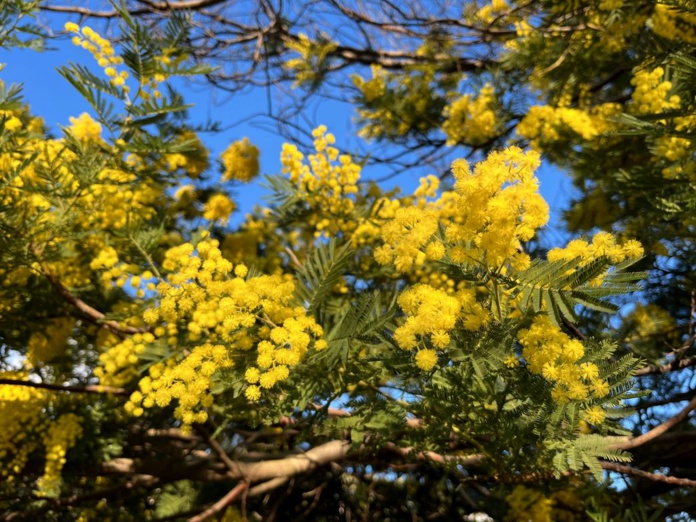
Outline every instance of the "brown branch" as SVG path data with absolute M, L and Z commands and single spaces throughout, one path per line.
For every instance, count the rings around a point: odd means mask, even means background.
M 28 381 L 0 378 L 0 385 L 6 385 L 21 386 L 62 392 L 96 394 L 108 394 L 120 396 L 129 396 L 128 392 L 123 388 L 112 387 L 108 386 L 94 385 L 76 386 L 39 383 Z
M 65 300 L 76 308 L 84 315 L 86 319 L 95 324 L 99 325 L 112 332 L 119 335 L 127 335 L 147 332 L 148 328 L 141 328 L 129 326 L 121 326 L 118 322 L 111 320 L 105 320 L 106 315 L 89 305 L 73 294 L 53 275 L 43 268 L 43 274 L 57 291 Z
M 233 502 L 249 487 L 247 482 L 242 481 L 219 500 L 199 514 L 189 519 L 189 522 L 202 522 L 217 514 Z
M 148 7 L 133 9 L 128 11 L 130 15 L 135 16 L 150 14 L 154 12 L 168 12 L 180 10 L 190 10 L 201 9 L 223 3 L 226 0 L 188 0 L 190 1 L 172 2 L 167 1 L 161 2 L 148 2 Z M 116 18 L 122 16 L 116 11 L 95 11 L 88 8 L 68 5 L 51 5 L 41 4 L 40 9 L 44 11 L 68 14 L 75 14 L 91 18 L 104 18 L 102 19 Z
M 601 467 L 606 470 L 645 478 L 654 481 L 661 482 L 678 486 L 696 487 L 696 480 L 663 475 L 648 472 L 628 466 L 607 462 L 601 462 Z
M 195 428 L 207 441 L 210 446 L 225 465 L 230 472 L 234 472 L 235 468 L 235 463 L 229 457 L 225 451 L 215 439 L 208 431 L 204 426 L 200 425 L 196 425 Z
M 614 449 L 629 450 L 642 445 L 662 435 L 674 426 L 686 418 L 692 410 L 696 409 L 696 397 L 694 397 L 679 413 L 669 419 L 646 433 L 621 443 L 616 444 L 612 446 Z
M 132 475 L 136 474 L 167 475 L 181 475 L 193 480 L 213 481 L 232 480 L 244 480 L 250 483 L 272 479 L 283 476 L 288 477 L 311 471 L 331 462 L 342 460 L 348 453 L 351 445 L 348 441 L 340 440 L 328 442 L 302 453 L 284 458 L 251 463 L 232 461 L 232 469 L 225 470 L 222 466 L 209 465 L 204 468 L 194 465 L 182 466 L 176 462 L 144 461 L 128 458 L 116 458 L 101 464 L 101 472 L 108 474 L 125 474 Z
M 633 374 L 636 376 L 642 376 L 654 374 L 660 374 L 682 369 L 688 367 L 696 365 L 696 356 L 686 357 L 687 358 L 678 359 L 666 364 L 660 366 L 651 364 L 638 370 Z

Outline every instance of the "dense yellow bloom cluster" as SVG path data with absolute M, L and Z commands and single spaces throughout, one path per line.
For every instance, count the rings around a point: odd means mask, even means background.
M 77 139 L 84 142 L 95 142 L 101 140 L 102 129 L 100 124 L 92 119 L 92 117 L 87 113 L 82 113 L 78 118 L 72 117 L 68 118 L 71 124 L 69 128 L 70 133 Z
M 139 391 L 133 392 L 124 407 L 127 412 L 135 416 L 141 416 L 146 408 L 165 407 L 175 400 L 179 403 L 173 415 L 182 421 L 185 426 L 189 426 L 196 422 L 203 423 L 209 417 L 205 409 L 213 405 L 213 397 L 210 392 L 213 376 L 218 369 L 228 368 L 232 365 L 226 346 L 205 344 L 196 347 L 180 361 L 173 359 L 151 366 L 148 375 L 139 381 Z
M 451 58 L 453 42 L 447 39 L 438 38 L 426 41 L 416 50 L 416 55 L 433 59 L 433 63 L 424 62 L 417 65 L 407 66 L 403 72 L 388 72 L 378 66 L 372 66 L 372 79 L 365 79 L 358 75 L 352 75 L 352 81 L 359 92 L 358 102 L 360 106 L 357 111 L 363 124 L 359 134 L 368 139 L 398 138 L 411 132 L 424 133 L 437 128 L 442 117 L 445 106 L 453 101 L 456 96 L 456 88 L 462 74 L 456 73 L 443 73 L 435 63 L 441 64 Z
M 8 385 L 0 385 L 0 417 L 4 423 L 0 435 L 0 477 L 4 480 L 13 480 L 13 476 L 19 474 L 24 467 L 30 454 L 37 449 L 36 443 L 26 434 L 39 433 L 44 429 L 44 417 L 42 413 L 47 401 L 47 393 L 43 390 L 34 388 Z M 0 377 L 16 380 L 26 380 L 28 376 L 26 372 L 0 372 Z
M 138 355 L 144 353 L 148 345 L 154 342 L 155 336 L 148 332 L 143 334 L 137 334 L 121 339 L 114 337 L 109 337 L 105 339 L 102 346 L 104 350 L 99 356 L 99 365 L 94 370 L 94 374 L 102 384 L 112 386 L 125 386 L 138 374 L 135 366 L 138 361 Z
M 366 80 L 358 75 L 353 75 L 352 78 L 353 84 L 360 90 L 362 95 L 366 102 L 370 103 L 377 99 L 384 94 L 386 87 L 384 70 L 380 67 L 376 65 L 371 65 L 372 79 Z
M 583 239 L 572 240 L 565 248 L 555 248 L 550 250 L 547 255 L 548 261 L 579 259 L 579 267 L 584 267 L 600 257 L 605 256 L 614 264 L 619 263 L 627 259 L 636 259 L 642 257 L 644 253 L 642 245 L 636 240 L 627 240 L 621 244 L 617 244 L 614 236 L 607 232 L 598 232 L 593 238 L 591 243 Z M 605 273 L 597 275 L 590 283 L 594 285 L 600 285 L 604 279 Z
M 522 354 L 526 361 L 530 372 L 541 375 L 550 382 L 554 384 L 552 395 L 555 401 L 561 403 L 586 400 L 591 396 L 599 398 L 605 396 L 609 391 L 608 383 L 599 377 L 599 369 L 594 363 L 588 362 L 583 363 L 579 362 L 585 355 L 585 350 L 583 345 L 579 340 L 571 339 L 551 322 L 550 318 L 546 314 L 535 317 L 529 329 L 521 330 L 518 335 L 518 339 L 523 348 Z
M 180 168 L 191 178 L 196 179 L 209 167 L 209 152 L 195 132 L 187 130 L 179 135 L 174 142 L 184 144 L 189 150 L 185 152 L 167 154 L 163 156 L 166 170 L 172 172 Z
M 122 57 L 116 55 L 112 45 L 107 39 L 103 38 L 88 26 L 81 28 L 76 24 L 72 22 L 67 22 L 65 26 L 66 31 L 76 34 L 72 39 L 73 44 L 87 50 L 93 55 L 99 66 L 103 68 L 106 75 L 114 85 L 122 87 L 124 91 L 128 91 L 125 81 L 128 77 L 128 73 L 125 71 L 118 72 L 116 68 L 123 63 Z
M 632 95 L 632 103 L 630 106 L 633 112 L 639 114 L 655 114 L 669 110 L 678 109 L 680 105 L 680 98 L 677 94 L 669 95 L 672 85 L 671 81 L 663 80 L 665 72 L 662 67 L 657 67 L 651 71 L 645 70 L 640 70 L 636 71 L 631 81 L 635 89 Z
M 469 94 L 463 95 L 446 107 L 443 113 L 445 120 L 442 126 L 442 130 L 447 137 L 446 145 L 451 146 L 458 144 L 478 145 L 486 142 L 496 136 L 500 130 L 500 124 L 495 111 L 496 96 L 492 85 L 486 84 L 475 98 Z
M 242 140 L 233 142 L 220 156 L 223 166 L 223 171 L 222 178 L 225 180 L 236 180 L 244 182 L 248 182 L 255 178 L 259 173 L 259 150 L 255 145 L 254 147 L 246 137 Z
M 552 513 L 553 501 L 547 498 L 540 492 L 519 485 L 504 499 L 508 502 L 510 508 L 504 520 L 508 522 L 517 522 L 521 521 L 530 522 L 553 522 Z
M 517 126 L 517 133 L 521 136 L 531 140 L 533 145 L 538 147 L 540 143 L 553 143 L 576 136 L 586 140 L 590 140 L 616 127 L 615 123 L 608 120 L 612 117 L 621 113 L 621 105 L 613 103 L 606 103 L 588 110 L 577 109 L 568 107 L 534 106 L 529 109 L 527 113 Z
M 270 388 L 289 376 L 289 368 L 299 363 L 311 346 L 319 350 L 326 347 L 326 342 L 320 339 L 323 330 L 293 299 L 294 283 L 288 275 L 266 275 L 246 279 L 247 267 L 241 264 L 235 266 L 221 255 L 218 241 L 205 239 L 196 245 L 186 243 L 167 250 L 162 266 L 169 274 L 156 287 L 158 305 L 145 311 L 142 318 L 153 328 L 152 333 L 137 334 L 121 341 L 99 357 L 103 367 L 94 373 L 106 382 L 119 382 L 124 375 L 131 378 L 139 355 L 150 345 L 166 344 L 174 354 L 165 362 L 152 366 L 147 377 L 140 380 L 140 391 L 131 400 L 128 409 L 135 415 L 142 414 L 142 408 L 167 405 L 174 400 L 179 401 L 175 415 L 187 424 L 203 417 L 211 399 L 205 393 L 216 370 L 232 366 L 233 358 L 253 348 L 257 349 L 256 366 L 247 367 L 246 380 L 249 385 L 245 393 L 250 400 L 258 400 L 262 388 Z M 204 340 L 214 343 L 195 347 L 189 354 L 180 347 L 179 335 L 185 334 L 188 342 Z
M 491 0 L 491 3 L 484 6 L 476 12 L 476 18 L 481 21 L 487 24 L 493 23 L 496 19 L 509 10 L 506 0 Z
M 651 26 L 653 31 L 661 37 L 680 42 L 686 42 L 692 44 L 696 44 L 696 14 L 676 9 L 672 6 L 660 3 L 656 3 L 654 11 L 651 18 L 652 23 Z
M 423 284 L 411 286 L 398 297 L 398 304 L 408 316 L 404 324 L 397 328 L 394 334 L 394 339 L 402 349 L 411 350 L 420 346 L 425 347 L 428 340 L 427 345 L 440 349 L 446 348 L 450 341 L 449 332 L 454 328 L 461 309 L 461 304 L 456 298 L 448 295 L 444 292 Z
M 27 359 L 34 367 L 50 361 L 54 358 L 63 354 L 67 346 L 67 342 L 75 324 L 75 320 L 70 317 L 63 317 L 46 321 L 46 327 L 44 331 L 36 331 L 32 333 L 27 344 Z
M 205 204 L 203 212 L 203 217 L 210 221 L 215 221 L 219 220 L 225 222 L 229 217 L 237 205 L 233 202 L 227 195 L 220 193 L 211 196 Z
M 50 424 L 44 436 L 44 443 L 46 450 L 46 462 L 43 476 L 39 480 L 37 485 L 39 495 L 49 497 L 56 497 L 59 493 L 61 478 L 61 471 L 66 461 L 66 453 L 82 435 L 81 418 L 75 414 L 69 413 L 60 416 L 56 421 Z
M 515 146 L 502 151 L 491 153 L 486 160 L 477 164 L 472 172 L 466 160 L 457 160 L 451 165 L 455 180 L 454 191 L 444 193 L 440 199 L 422 207 L 403 207 L 395 212 L 394 219 L 384 225 L 382 229 L 383 245 L 375 249 L 375 259 L 382 265 L 393 263 L 398 272 L 406 273 L 411 270 L 419 256 L 434 260 L 440 259 L 447 253 L 452 261 L 459 264 L 482 263 L 497 268 L 509 260 L 519 265 L 528 262 L 528 257 L 518 253 L 519 244 L 532 238 L 536 230 L 548 221 L 548 206 L 538 192 L 538 182 L 533 173 L 540 163 L 539 155 L 532 151 L 524 152 Z M 440 222 L 444 228 L 446 243 L 434 236 Z
M 351 233 L 356 227 L 353 211 L 355 207 L 354 196 L 358 191 L 357 184 L 360 178 L 361 167 L 353 162 L 349 155 L 339 155 L 339 150 L 332 146 L 335 142 L 335 137 L 322 125 L 313 131 L 316 154 L 308 156 L 308 165 L 304 163 L 304 156 L 294 145 L 284 144 L 281 155 L 282 172 L 288 175 L 291 182 L 298 186 L 302 199 L 315 211 L 305 218 L 308 225 L 316 230 L 316 236 L 323 235 L 333 237 L 340 233 Z

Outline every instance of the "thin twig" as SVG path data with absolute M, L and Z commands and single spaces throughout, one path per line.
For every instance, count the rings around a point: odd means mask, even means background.
M 217 514 L 237 499 L 248 487 L 248 482 L 242 481 L 219 500 L 199 514 L 189 519 L 189 522 L 202 522 Z
M 631 467 L 615 463 L 605 462 L 601 462 L 601 467 L 606 470 L 640 477 L 655 481 L 679 486 L 696 487 L 696 480 L 663 475 L 648 472 Z
M 618 444 L 611 446 L 615 449 L 629 450 L 640 446 L 656 438 L 665 433 L 674 426 L 685 419 L 686 419 L 690 412 L 696 408 L 696 396 L 680 412 L 663 423 L 642 435 Z
M 8 385 L 28 387 L 63 392 L 94 394 L 108 394 L 120 396 L 129 396 L 128 391 L 122 388 L 98 385 L 92 385 L 78 386 L 51 384 L 20 380 L 0 378 L 0 385 Z

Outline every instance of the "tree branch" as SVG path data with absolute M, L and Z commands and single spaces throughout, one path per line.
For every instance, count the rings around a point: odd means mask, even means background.
M 0 385 L 6 385 L 21 386 L 62 392 L 96 394 L 108 394 L 120 396 L 129 396 L 128 392 L 123 388 L 112 387 L 108 386 L 94 385 L 76 386 L 39 383 L 28 381 L 0 378 Z
M 605 462 L 601 462 L 601 467 L 606 470 L 645 478 L 654 481 L 661 482 L 678 486 L 696 487 L 696 480 L 663 475 L 651 473 L 628 466 L 615 463 Z
M 199 514 L 189 519 L 189 522 L 202 522 L 217 514 L 230 504 L 234 502 L 244 491 L 248 486 L 247 482 L 242 481 L 219 500 Z
M 666 421 L 642 435 L 618 444 L 612 446 L 614 449 L 629 450 L 642 445 L 656 438 L 665 433 L 674 426 L 686 418 L 692 410 L 696 409 L 696 397 L 694 397 L 680 412 Z
M 70 292 L 54 275 L 50 274 L 47 270 L 43 269 L 43 274 L 52 285 L 64 299 L 76 308 L 92 323 L 99 325 L 116 334 L 121 335 L 128 335 L 147 332 L 148 328 L 140 328 L 129 326 L 121 326 L 118 322 L 111 320 L 105 320 L 106 315 L 92 307 Z

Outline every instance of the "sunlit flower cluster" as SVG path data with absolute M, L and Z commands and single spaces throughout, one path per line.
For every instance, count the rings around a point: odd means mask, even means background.
M 568 107 L 536 106 L 530 107 L 527 113 L 517 126 L 517 133 L 521 136 L 531 140 L 533 145 L 537 147 L 541 144 L 549 144 L 569 139 L 580 138 L 584 140 L 590 140 L 617 127 L 617 124 L 609 120 L 621 113 L 621 105 L 613 103 L 606 103 L 587 110 Z
M 68 338 L 72 331 L 76 321 L 70 317 L 62 317 L 54 319 L 47 320 L 45 330 L 41 331 L 36 331 L 32 333 L 27 344 L 27 358 L 31 364 L 35 367 L 48 362 L 58 356 L 63 354 L 67 346 Z
M 696 14 L 684 10 L 676 9 L 673 6 L 661 3 L 656 3 L 654 9 L 651 19 L 651 27 L 655 34 L 667 39 L 682 42 L 686 42 L 692 44 L 696 43 Z
M 243 182 L 248 182 L 254 179 L 259 173 L 259 149 L 255 146 L 251 144 L 247 137 L 241 140 L 233 142 L 220 156 L 223 166 L 223 171 L 222 178 L 225 180 L 237 180 Z
M 441 128 L 447 137 L 446 145 L 451 146 L 458 144 L 477 145 L 487 142 L 496 136 L 500 130 L 500 124 L 495 111 L 496 96 L 493 87 L 486 84 L 475 97 L 469 94 L 463 95 L 446 107 L 443 113 L 445 120 Z
M 205 344 L 194 348 L 180 360 L 172 358 L 166 362 L 151 366 L 147 375 L 138 382 L 139 390 L 133 392 L 124 407 L 127 412 L 137 417 L 141 416 L 145 409 L 156 406 L 162 408 L 167 406 L 175 399 L 178 404 L 173 414 L 186 426 L 191 426 L 194 422 L 203 423 L 209 418 L 205 408 L 209 408 L 213 403 L 213 397 L 210 392 L 213 376 L 218 370 L 231 367 L 232 363 L 228 356 L 228 349 L 222 345 Z
M 526 487 L 522 485 L 518 485 L 505 499 L 510 507 L 505 519 L 506 522 L 516 522 L 520 521 L 535 522 L 553 522 L 552 513 L 553 501 L 547 498 L 540 492 Z
M 580 340 L 572 339 L 554 325 L 545 313 L 534 318 L 530 327 L 519 332 L 518 339 L 523 348 L 522 354 L 527 363 L 528 371 L 542 376 L 554 385 L 552 392 L 553 399 L 561 404 L 570 401 L 582 401 L 592 397 L 600 398 L 606 395 L 609 391 L 608 383 L 600 377 L 599 369 L 593 362 L 580 362 L 585 355 L 585 348 Z
M 102 129 L 100 124 L 92 119 L 92 117 L 87 113 L 82 113 L 78 118 L 72 117 L 68 118 L 71 124 L 69 128 L 70 133 L 77 139 L 84 142 L 93 142 L 101 140 Z
M 669 95 L 672 88 L 672 83 L 667 80 L 663 80 L 665 73 L 663 67 L 657 67 L 651 71 L 642 69 L 635 72 L 631 82 L 635 89 L 632 95 L 632 112 L 640 114 L 655 114 L 670 110 L 676 109 L 680 107 L 680 97 L 675 94 Z
M 85 26 L 80 29 L 79 25 L 69 21 L 65 26 L 66 31 L 76 34 L 72 39 L 73 44 L 87 50 L 93 55 L 99 66 L 103 68 L 106 76 L 110 78 L 111 83 L 122 88 L 127 92 L 128 87 L 124 84 L 129 75 L 126 71 L 117 71 L 117 66 L 123 63 L 123 59 L 115 54 L 112 44 L 89 27 Z
M 41 412 L 45 407 L 48 396 L 45 390 L 9 385 L 0 385 L 0 417 L 3 421 L 3 428 L 0 433 L 0 477 L 4 480 L 13 480 L 15 476 L 21 473 L 29 457 L 37 448 L 37 443 L 26 434 L 41 433 L 45 426 L 44 419 Z M 27 380 L 27 372 L 0 372 L 0 377 L 16 380 Z
M 44 435 L 44 443 L 46 450 L 46 462 L 43 476 L 39 480 L 37 485 L 39 495 L 49 497 L 58 497 L 61 480 L 61 472 L 66 460 L 66 452 L 73 447 L 82 434 L 81 418 L 75 414 L 69 413 L 60 416 L 56 421 L 50 423 Z
M 618 245 L 613 235 L 607 232 L 600 232 L 594 235 L 591 242 L 581 239 L 571 240 L 566 247 L 550 249 L 546 257 L 550 261 L 579 259 L 578 268 L 585 266 L 601 257 L 607 257 L 611 263 L 616 264 L 628 259 L 637 259 L 643 256 L 644 252 L 642 245 L 638 241 L 630 239 Z M 599 285 L 603 282 L 606 272 L 596 275 L 590 283 L 594 285 Z
M 316 234 L 333 237 L 340 233 L 352 232 L 356 227 L 353 211 L 355 207 L 354 196 L 358 191 L 357 184 L 360 178 L 360 166 L 353 162 L 349 155 L 339 155 L 339 150 L 332 146 L 336 141 L 323 124 L 313 131 L 316 154 L 308 156 L 308 164 L 304 164 L 304 156 L 294 145 L 284 144 L 281 155 L 282 171 L 289 176 L 290 181 L 299 187 L 300 196 L 313 211 L 304 219 L 308 225 L 316 230 Z
M 241 263 L 235 266 L 221 255 L 217 240 L 204 239 L 196 245 L 186 243 L 167 250 L 162 266 L 169 274 L 156 287 L 157 305 L 144 311 L 143 318 L 152 329 L 152 333 L 136 334 L 119 342 L 100 357 L 103 367 L 98 376 L 110 382 L 116 382 L 123 373 L 130 378 L 138 356 L 150 346 L 167 346 L 173 355 L 160 365 L 154 365 L 140 387 L 142 395 L 131 399 L 130 411 L 137 415 L 141 408 L 167 404 L 176 398 L 179 404 L 177 416 L 185 422 L 202 416 L 203 409 L 195 409 L 188 398 L 182 403 L 182 394 L 199 397 L 196 401 L 208 403 L 207 395 L 195 395 L 194 390 L 203 389 L 198 381 L 190 385 L 187 376 L 204 374 L 207 389 L 215 369 L 230 367 L 235 357 L 256 348 L 256 366 L 247 366 L 247 397 L 252 400 L 259 399 L 262 387 L 268 389 L 289 376 L 289 368 L 301 362 L 311 345 L 318 350 L 326 348 L 326 342 L 319 338 L 323 331 L 294 299 L 294 283 L 288 275 L 264 275 L 247 279 L 247 267 Z M 187 343 L 206 340 L 211 343 L 196 347 L 188 356 L 180 347 L 180 335 Z M 159 400 L 154 396 L 148 401 L 150 393 L 164 393 Z M 179 381 L 175 392 L 168 389 Z
M 236 206 L 234 202 L 226 195 L 221 193 L 214 194 L 209 198 L 204 207 L 203 214 L 204 218 L 210 221 L 218 221 L 226 222 Z
M 537 229 L 548 221 L 548 206 L 538 192 L 538 182 L 533 173 L 540 163 L 539 155 L 533 151 L 525 152 L 518 148 L 512 147 L 500 152 L 494 152 L 484 161 L 475 166 L 473 172 L 465 160 L 456 160 L 452 166 L 455 182 L 454 191 L 444 193 L 440 199 L 423 207 L 404 207 L 396 211 L 394 218 L 382 227 L 383 245 L 375 249 L 375 259 L 382 265 L 393 263 L 398 272 L 409 272 L 421 255 L 432 260 L 441 259 L 446 253 L 453 262 L 461 264 L 484 263 L 490 266 L 500 266 L 509 259 L 521 267 L 528 258 L 518 252 L 520 242 L 530 240 Z M 444 227 L 444 238 L 435 237 L 439 222 Z

